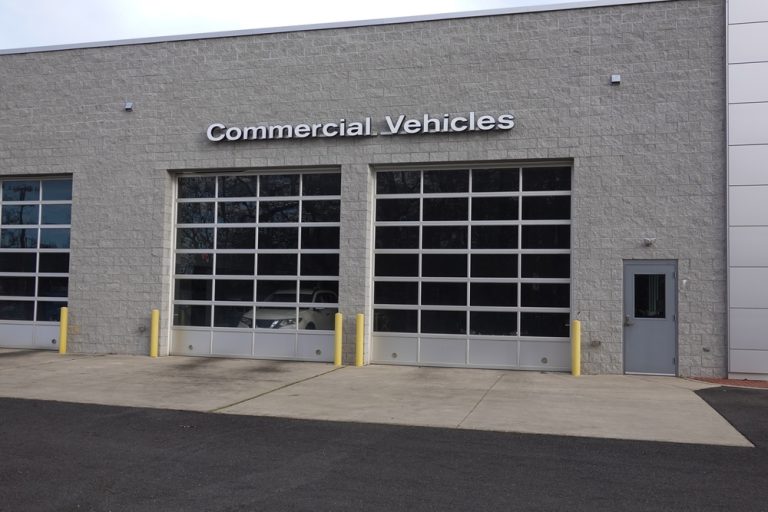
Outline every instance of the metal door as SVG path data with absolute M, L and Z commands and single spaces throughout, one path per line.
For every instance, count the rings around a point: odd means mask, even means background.
M 676 344 L 677 332 L 676 262 L 667 260 L 645 261 L 624 261 L 624 373 L 632 373 L 666 375 L 675 375 L 677 364 Z

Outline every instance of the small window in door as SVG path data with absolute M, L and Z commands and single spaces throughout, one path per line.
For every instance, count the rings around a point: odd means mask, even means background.
M 635 295 L 634 300 L 635 310 L 634 314 L 635 318 L 653 318 L 662 319 L 666 317 L 665 290 L 665 274 L 636 274 L 634 286 Z

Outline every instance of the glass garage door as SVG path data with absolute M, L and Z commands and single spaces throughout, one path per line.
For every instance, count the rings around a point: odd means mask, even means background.
M 326 361 L 333 360 L 333 336 L 334 316 L 338 309 L 340 173 L 319 173 L 245 174 L 179 176 L 177 191 L 173 308 L 172 353 L 182 355 L 229 356 Z
M 9 179 L 0 181 L 0 312 L 0 347 L 12 347 L 58 349 L 60 308 L 67 305 L 72 195 L 72 179 L 52 178 L 48 179 Z
M 373 361 L 379 363 L 564 370 L 569 368 L 571 167 L 563 166 L 424 170 L 389 170 L 376 172 L 373 350 Z

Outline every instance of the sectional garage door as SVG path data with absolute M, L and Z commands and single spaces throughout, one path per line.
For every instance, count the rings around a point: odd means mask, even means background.
M 376 172 L 373 340 L 373 363 L 563 370 L 569 368 L 571 166 L 547 166 L 382 170 Z
M 173 306 L 172 353 L 183 355 L 229 356 L 328 361 L 333 360 L 333 323 L 338 307 L 340 174 L 336 172 L 286 172 L 278 174 L 246 174 L 179 176 L 177 190 Z

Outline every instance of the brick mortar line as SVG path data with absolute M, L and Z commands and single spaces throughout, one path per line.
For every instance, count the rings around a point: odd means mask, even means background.
M 284 385 L 264 392 L 229 404 L 206 411 L 209 413 L 216 413 L 228 408 L 250 401 L 283 389 L 311 380 L 338 370 L 344 368 L 344 366 L 340 366 L 319 374 L 315 375 L 290 383 Z

